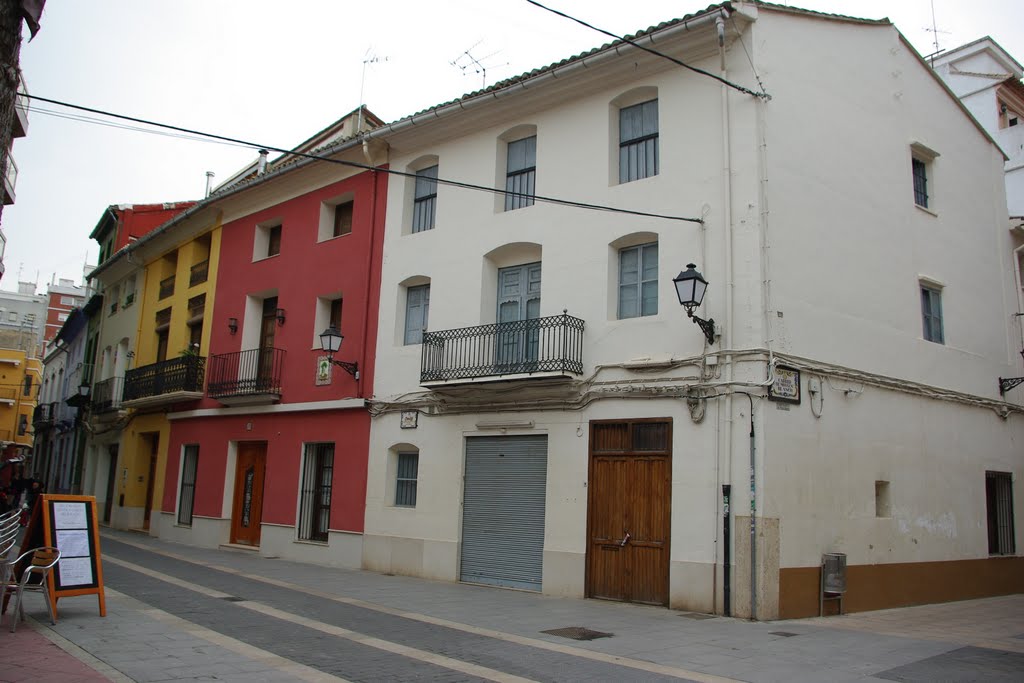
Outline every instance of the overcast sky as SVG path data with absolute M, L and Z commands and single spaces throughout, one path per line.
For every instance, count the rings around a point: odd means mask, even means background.
M 279 147 L 292 147 L 359 105 L 361 84 L 368 109 L 390 122 L 493 82 L 545 65 L 607 42 L 605 36 L 519 0 L 379 0 L 375 3 L 340 0 L 48 0 L 37 37 L 22 46 L 21 63 L 30 94 Z M 221 181 L 257 157 L 254 149 L 188 140 L 67 119 L 67 109 L 35 102 L 27 137 L 16 140 L 12 153 L 19 168 L 15 204 L 4 208 L 2 228 L 8 239 L 2 290 L 15 290 L 19 280 L 36 282 L 41 291 L 55 278 L 82 280 L 83 265 L 96 262 L 99 247 L 88 238 L 107 205 L 201 199 L 209 170 Z M 869 18 L 889 17 L 922 54 L 933 53 L 935 37 L 945 50 L 989 34 L 1019 61 L 1024 59 L 1024 4 L 1017 0 L 807 0 L 782 4 Z M 711 0 L 549 0 L 544 3 L 622 36 L 706 8 Z M 931 32 L 933 4 L 938 32 Z

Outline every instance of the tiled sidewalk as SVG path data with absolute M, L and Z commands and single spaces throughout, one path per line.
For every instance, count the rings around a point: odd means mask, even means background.
M 30 619 L 21 623 L 13 634 L 9 632 L 9 615 L 5 615 L 3 622 L 0 626 L 0 681 L 6 683 L 37 682 L 54 683 L 81 683 L 101 682 L 108 683 L 112 680 L 126 680 L 119 676 L 108 678 L 78 657 L 91 660 L 94 666 L 107 668 L 80 649 L 47 629 L 41 629 Z M 77 657 L 64 648 L 77 651 Z

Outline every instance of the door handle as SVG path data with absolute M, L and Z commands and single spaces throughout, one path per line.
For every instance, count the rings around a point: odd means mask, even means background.
M 620 547 L 625 547 L 631 537 L 630 533 L 626 532 L 624 537 L 619 544 Z

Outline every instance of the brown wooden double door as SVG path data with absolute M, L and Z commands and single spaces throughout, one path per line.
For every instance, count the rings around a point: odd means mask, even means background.
M 590 425 L 590 448 L 586 593 L 590 597 L 668 606 L 669 597 L 670 523 L 671 507 L 671 419 L 646 419 L 626 421 L 592 421 Z
M 233 508 L 230 542 L 245 545 L 257 546 L 260 544 L 262 512 L 262 503 L 266 463 L 267 444 L 263 442 L 242 442 L 237 445 Z

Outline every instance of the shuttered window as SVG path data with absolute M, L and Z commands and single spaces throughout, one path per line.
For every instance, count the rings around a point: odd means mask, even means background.
M 943 321 L 941 299 L 941 291 L 937 288 L 921 285 L 921 304 L 923 328 L 923 339 L 944 345 Z
M 298 529 L 298 536 L 300 540 L 327 542 L 330 517 L 333 475 L 334 443 L 310 443 L 305 446 L 303 462 L 302 485 L 300 501 L 300 515 Z
M 404 337 L 404 345 L 420 344 L 422 340 L 422 333 L 427 327 L 428 322 L 430 285 L 422 285 L 407 288 L 407 295 Z
M 435 165 L 416 172 L 412 227 L 412 232 L 416 233 L 428 230 L 434 229 L 436 208 L 438 167 Z
M 177 520 L 178 525 L 191 526 L 193 515 L 199 448 L 199 444 L 188 444 L 184 448 Z
M 625 183 L 657 175 L 659 171 L 659 144 L 658 101 L 657 99 L 621 109 L 620 117 L 619 183 Z

